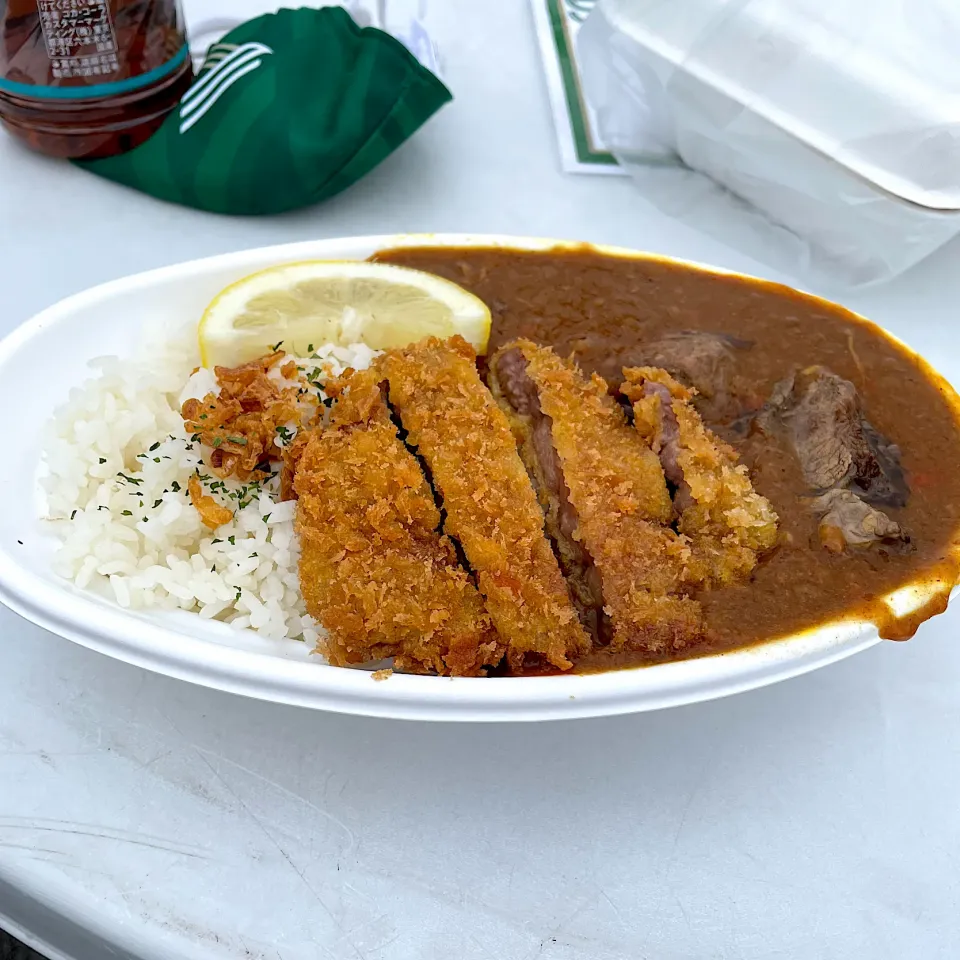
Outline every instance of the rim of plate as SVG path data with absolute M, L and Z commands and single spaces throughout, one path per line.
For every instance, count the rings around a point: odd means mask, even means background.
M 374 717 L 416 720 L 506 721 L 578 718 L 648 711 L 720 698 L 795 677 L 863 651 L 881 641 L 874 624 L 852 619 L 825 623 L 801 632 L 732 651 L 656 665 L 594 673 L 535 677 L 451 678 L 396 673 L 378 682 L 369 671 L 293 660 L 238 649 L 191 636 L 116 606 L 94 594 L 73 593 L 67 580 L 61 587 L 18 565 L 13 555 L 0 545 L 0 601 L 32 623 L 86 647 L 141 668 L 219 690 L 278 703 Z M 225 268 L 245 269 L 306 257 L 352 259 L 344 250 L 378 250 L 416 246 L 500 247 L 523 250 L 587 246 L 605 254 L 670 262 L 715 274 L 771 283 L 756 277 L 687 260 L 618 247 L 552 239 L 495 235 L 436 233 L 347 237 L 257 248 L 172 265 L 111 281 L 74 295 L 42 311 L 0 340 L 0 370 L 14 359 L 19 349 L 44 329 L 70 316 L 74 311 L 146 285 L 194 277 Z M 870 321 L 846 311 L 888 337 L 898 339 Z

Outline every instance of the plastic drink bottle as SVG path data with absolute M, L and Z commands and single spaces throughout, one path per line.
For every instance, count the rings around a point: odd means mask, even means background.
M 126 152 L 148 139 L 177 104 L 193 78 L 179 0 L 0 0 L 0 119 L 8 130 L 38 151 L 57 157 L 94 159 Z

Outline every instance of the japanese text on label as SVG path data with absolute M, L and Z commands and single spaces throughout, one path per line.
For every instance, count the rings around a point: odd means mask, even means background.
M 108 77 L 119 70 L 116 36 L 107 0 L 37 0 L 42 30 L 54 78 Z

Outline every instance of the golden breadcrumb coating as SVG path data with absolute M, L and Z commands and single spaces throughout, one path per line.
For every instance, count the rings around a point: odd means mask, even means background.
M 739 463 L 736 451 L 709 430 L 690 401 L 695 393 L 658 368 L 626 368 L 622 393 L 634 402 L 635 428 L 659 452 L 668 441 L 664 403 L 668 402 L 674 421 L 669 428 L 675 430 L 675 461 L 682 477 L 677 503 L 680 513 L 677 529 L 691 539 L 692 555 L 690 574 L 694 581 L 720 585 L 741 582 L 749 577 L 762 553 L 772 548 L 777 540 L 778 518 L 770 502 L 754 490 L 746 467 Z M 645 389 L 646 384 L 659 385 L 665 389 Z
M 519 348 L 527 362 L 527 374 L 536 386 L 542 413 L 550 418 L 553 443 L 579 528 L 573 536 L 584 545 L 601 577 L 604 608 L 612 623 L 612 647 L 660 653 L 680 649 L 703 637 L 701 606 L 681 592 L 690 551 L 686 542 L 667 526 L 674 513 L 659 459 L 631 430 L 604 380 L 597 375 L 587 379 L 574 364 L 529 341 L 519 340 L 501 349 Z
M 478 584 L 496 628 L 507 645 L 508 665 L 521 671 L 529 654 L 538 655 L 560 670 L 570 668 L 572 658 L 589 650 L 590 640 L 580 624 L 556 559 L 544 534 L 544 519 L 507 422 L 478 375 L 473 348 L 458 336 L 446 342 L 433 338 L 377 358 L 376 367 L 389 385 L 389 399 L 430 472 L 446 513 L 445 531 L 458 540 L 478 580 Z
M 336 408 L 333 425 L 309 435 L 296 452 L 294 487 L 298 498 L 297 526 L 301 543 L 300 577 L 302 591 L 309 613 L 321 622 L 329 635 L 319 643 L 321 652 L 336 666 L 394 657 L 397 670 L 457 675 L 480 675 L 503 658 L 504 649 L 469 575 L 459 566 L 452 541 L 437 533 L 441 517 L 417 460 L 399 440 L 375 378 L 366 371 L 346 380 L 347 391 Z

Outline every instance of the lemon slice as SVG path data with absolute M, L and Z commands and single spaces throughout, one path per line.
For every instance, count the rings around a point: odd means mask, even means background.
M 428 336 L 447 338 L 459 333 L 480 353 L 485 353 L 491 326 L 490 312 L 482 301 L 453 283 L 428 273 L 388 264 L 359 261 L 306 261 L 272 267 L 248 276 L 223 290 L 208 306 L 198 326 L 202 365 L 235 366 L 261 356 L 281 344 L 286 352 L 305 357 L 320 344 L 331 343 L 344 346 L 361 342 L 376 350 L 400 348 Z

